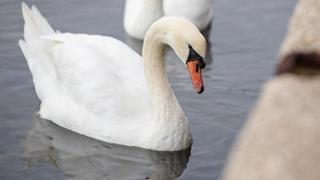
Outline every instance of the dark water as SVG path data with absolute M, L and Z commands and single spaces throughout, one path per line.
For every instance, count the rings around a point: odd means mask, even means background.
M 81 179 L 165 179 L 204 180 L 218 179 L 231 146 L 256 100 L 262 84 L 272 76 L 277 52 L 286 31 L 287 22 L 296 1 L 292 0 L 214 0 L 214 17 L 210 34 L 212 61 L 205 72 L 206 92 L 202 95 L 196 95 L 193 89 L 186 71 L 173 54 L 169 53 L 167 67 L 173 87 L 182 106 L 190 121 L 194 142 L 191 152 L 187 151 L 172 153 L 163 153 L 107 144 L 70 132 L 47 121 L 41 120 L 34 115 L 38 108 L 39 102 L 34 92 L 32 80 L 25 61 L 17 44 L 17 40 L 22 37 L 22 30 L 23 24 L 20 9 L 20 0 L 0 0 L 0 138 L 0 179 L 4 180 Z M 140 46 L 135 42 L 127 37 L 122 26 L 124 0 L 116 0 L 91 1 L 83 0 L 27 0 L 28 5 L 35 4 L 48 19 L 53 27 L 63 32 L 67 31 L 81 33 L 109 35 L 129 43 L 134 49 L 139 50 Z

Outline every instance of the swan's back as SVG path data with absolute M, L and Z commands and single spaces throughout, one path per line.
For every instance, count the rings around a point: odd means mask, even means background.
M 174 16 L 183 17 L 189 20 L 196 25 L 199 30 L 205 30 L 211 23 L 213 13 L 212 8 L 212 0 L 126 0 L 124 14 L 124 28 L 127 34 L 128 34 L 132 37 L 139 39 L 143 39 L 147 31 L 152 23 L 164 16 Z
M 127 119 L 145 115 L 146 109 L 150 108 L 150 101 L 149 94 L 145 80 L 142 58 L 127 46 L 123 43 L 113 38 L 94 35 L 63 33 L 55 33 L 48 23 L 34 6 L 31 10 L 23 3 L 23 13 L 25 21 L 24 41 L 20 40 L 19 44 L 26 58 L 33 77 L 35 88 L 39 97 L 42 102 L 40 112 L 43 117 L 52 120 L 59 119 L 64 122 L 61 118 L 67 117 L 71 113 L 76 114 L 85 111 L 82 115 L 90 119 L 100 118 L 109 119 Z M 67 106 L 71 112 L 60 108 Z
M 163 0 L 163 11 L 166 16 L 180 16 L 185 18 L 189 20 L 197 26 L 200 30 L 204 30 L 210 24 L 212 17 L 213 13 L 212 8 L 212 0 L 186 0 L 174 0 Z

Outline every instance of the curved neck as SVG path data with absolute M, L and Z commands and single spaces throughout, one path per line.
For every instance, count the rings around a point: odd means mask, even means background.
M 169 83 L 167 74 L 166 74 L 164 57 L 165 51 L 165 45 L 162 40 L 163 36 L 160 35 L 156 32 L 152 33 L 149 33 L 145 40 L 143 48 L 144 69 L 147 82 L 151 95 L 153 111 L 154 118 L 158 119 L 169 120 L 173 118 L 177 118 L 177 116 L 184 117 L 183 112 Z

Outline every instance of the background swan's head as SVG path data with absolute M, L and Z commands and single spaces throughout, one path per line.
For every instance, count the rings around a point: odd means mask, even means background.
M 183 63 L 187 65 L 194 87 L 198 93 L 202 93 L 204 89 L 201 70 L 205 67 L 204 59 L 206 52 L 206 40 L 201 33 L 193 23 L 186 19 L 181 17 L 164 17 L 156 21 L 149 29 L 145 37 L 145 41 L 155 41 L 160 43 L 169 45 L 180 59 Z

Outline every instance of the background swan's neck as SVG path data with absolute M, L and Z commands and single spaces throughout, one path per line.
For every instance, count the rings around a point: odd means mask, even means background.
M 144 45 L 143 52 L 144 67 L 146 79 L 150 90 L 153 108 L 153 115 L 155 119 L 167 121 L 171 119 L 185 119 L 184 114 L 169 83 L 167 75 L 165 68 L 164 54 L 165 48 L 165 44 L 161 41 L 157 35 L 153 34 L 146 38 Z

